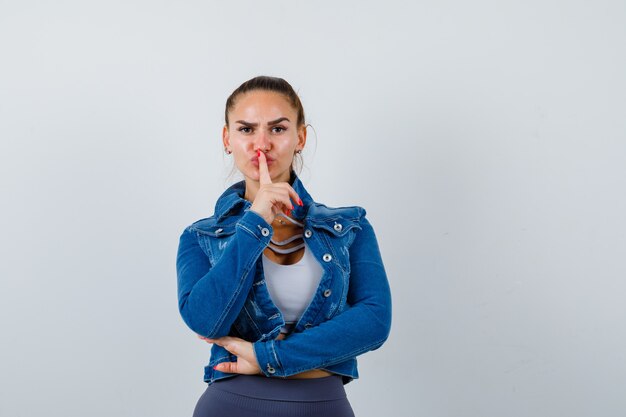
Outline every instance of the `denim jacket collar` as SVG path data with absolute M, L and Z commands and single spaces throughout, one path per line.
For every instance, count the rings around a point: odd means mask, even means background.
M 247 210 L 251 206 L 251 202 L 244 199 L 245 189 L 245 181 L 243 180 L 234 184 L 224 191 L 215 204 L 215 213 L 218 223 L 222 221 L 225 217 L 238 214 L 243 210 Z M 303 203 L 303 207 L 294 203 L 294 209 L 291 217 L 300 220 L 304 218 L 310 205 L 314 201 L 307 191 L 299 178 L 292 170 L 289 183 L 299 196 Z

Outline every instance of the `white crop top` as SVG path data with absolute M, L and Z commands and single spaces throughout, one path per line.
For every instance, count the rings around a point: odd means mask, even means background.
M 315 258 L 305 241 L 303 257 L 296 263 L 289 265 L 282 265 L 271 261 L 264 253 L 262 258 L 265 280 L 272 299 L 283 315 L 286 324 L 281 329 L 281 333 L 290 333 L 315 294 L 323 274 L 323 268 Z

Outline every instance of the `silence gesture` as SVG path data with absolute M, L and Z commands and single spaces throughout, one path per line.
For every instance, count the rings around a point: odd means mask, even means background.
M 267 223 L 271 224 L 277 214 L 282 211 L 288 216 L 294 207 L 290 199 L 302 206 L 300 198 L 293 188 L 286 182 L 273 183 L 270 176 L 265 155 L 261 150 L 257 151 L 259 170 L 259 188 L 250 209 L 260 215 Z

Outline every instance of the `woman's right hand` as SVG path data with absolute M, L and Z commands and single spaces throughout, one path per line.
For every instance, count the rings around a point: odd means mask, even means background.
M 260 185 L 250 209 L 260 215 L 268 224 L 272 223 L 276 215 L 281 211 L 288 215 L 294 208 L 290 198 L 299 205 L 303 205 L 297 193 L 287 182 L 273 183 L 270 176 L 265 154 L 258 150 L 259 178 Z

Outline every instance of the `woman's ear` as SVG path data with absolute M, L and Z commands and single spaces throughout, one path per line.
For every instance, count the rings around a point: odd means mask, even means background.
M 299 128 L 298 133 L 298 142 L 297 149 L 303 150 L 304 147 L 306 143 L 307 133 L 306 125 L 304 125 Z
M 224 125 L 222 133 L 222 137 L 224 149 L 228 149 L 230 146 L 229 138 L 228 127 L 227 125 Z

